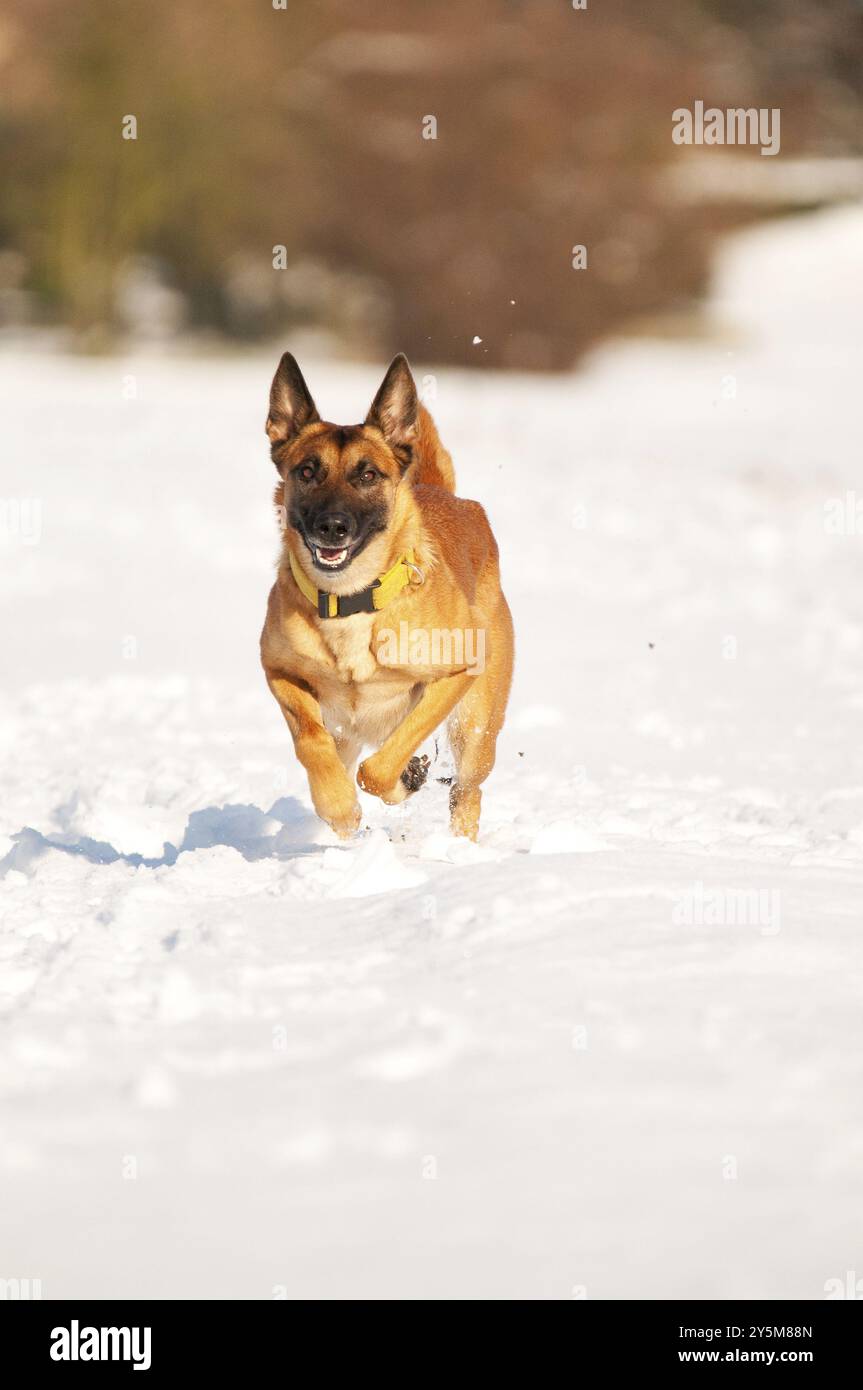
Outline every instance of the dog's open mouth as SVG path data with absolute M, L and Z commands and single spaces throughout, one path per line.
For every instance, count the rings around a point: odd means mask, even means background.
M 313 545 L 311 549 L 314 562 L 320 567 L 330 569 L 340 568 L 347 560 L 353 547 L 347 546 L 340 548 L 323 548 Z
M 376 529 L 372 526 L 362 529 L 360 533 L 338 547 L 322 545 L 311 537 L 302 522 L 293 522 L 309 553 L 315 567 L 322 572 L 333 572 L 342 571 L 352 564 L 374 534 Z

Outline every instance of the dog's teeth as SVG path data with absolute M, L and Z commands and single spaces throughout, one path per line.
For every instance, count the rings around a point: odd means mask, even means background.
M 328 555 L 323 554 L 321 550 L 316 550 L 315 557 L 318 563 L 328 566 L 336 566 L 342 563 L 345 559 L 348 553 L 347 547 Z

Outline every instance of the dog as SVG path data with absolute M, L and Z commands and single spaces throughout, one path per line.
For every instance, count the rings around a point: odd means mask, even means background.
M 401 353 L 392 360 L 363 424 L 342 427 L 321 420 L 295 358 L 285 352 L 272 380 L 266 429 L 279 478 L 274 499 L 283 529 L 282 550 L 261 639 L 261 658 L 267 681 L 288 725 L 298 759 L 306 771 L 315 812 L 342 838 L 349 838 L 361 825 L 357 786 L 388 804 L 398 804 L 425 783 L 429 761 L 416 753 L 445 719 L 456 764 L 450 788 L 450 824 L 453 834 L 477 839 L 482 785 L 492 769 L 511 684 L 514 649 L 512 619 L 500 583 L 497 545 L 481 505 L 456 497 L 453 465 L 427 409 L 420 403 L 407 359 Z M 356 766 L 367 746 L 375 750 Z

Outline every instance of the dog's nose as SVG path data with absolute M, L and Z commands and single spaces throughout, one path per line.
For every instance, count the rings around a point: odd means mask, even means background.
M 315 531 L 317 538 L 326 544 L 332 546 L 339 545 L 349 538 L 353 529 L 352 520 L 346 513 L 330 512 L 318 518 L 315 525 Z

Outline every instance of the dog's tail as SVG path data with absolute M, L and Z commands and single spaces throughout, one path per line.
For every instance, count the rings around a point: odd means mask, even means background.
M 430 414 L 424 405 L 420 404 L 418 413 L 417 430 L 417 438 L 415 447 L 416 463 L 414 470 L 414 480 L 415 484 L 438 486 L 450 492 L 455 492 L 455 475 L 451 456 L 441 443 L 436 426 Z

